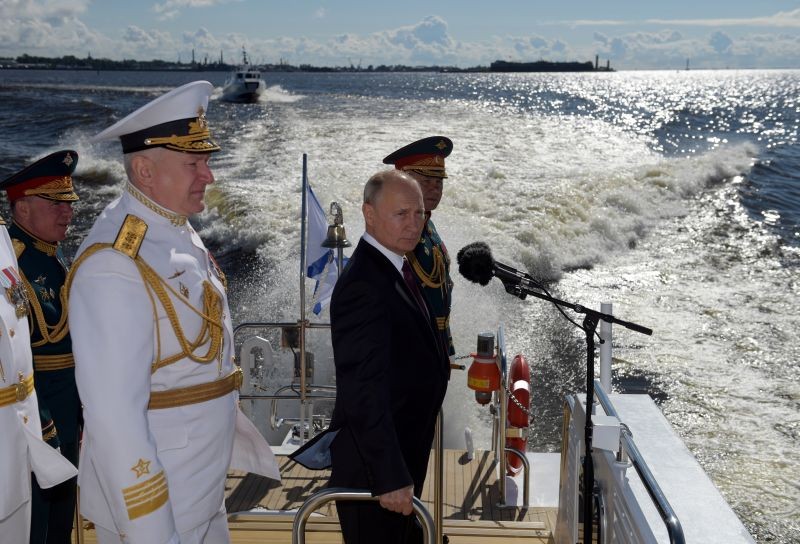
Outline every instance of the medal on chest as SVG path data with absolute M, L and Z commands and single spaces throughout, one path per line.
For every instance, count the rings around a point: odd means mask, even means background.
M 26 316 L 28 312 L 28 298 L 20 277 L 16 269 L 12 267 L 8 267 L 0 270 L 0 285 L 4 288 L 7 299 L 15 308 L 15 312 L 18 318 Z
M 224 290 L 227 292 L 228 285 L 227 284 L 227 280 L 226 276 L 220 267 L 211 253 L 209 252 L 208 254 L 210 262 L 213 268 L 215 275 L 222 285 Z

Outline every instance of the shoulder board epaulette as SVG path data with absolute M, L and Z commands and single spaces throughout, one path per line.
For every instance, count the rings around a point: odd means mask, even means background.
M 24 251 L 26 247 L 25 243 L 20 240 L 13 238 L 12 243 L 16 258 L 18 259 Z
M 114 249 L 127 255 L 131 258 L 135 260 L 145 235 L 148 227 L 146 222 L 140 218 L 128 213 L 119 231 L 113 246 Z

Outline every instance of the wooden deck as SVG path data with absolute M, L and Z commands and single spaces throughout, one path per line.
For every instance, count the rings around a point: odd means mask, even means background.
M 490 452 L 482 451 L 476 452 L 473 461 L 467 461 L 465 452 L 458 450 L 445 450 L 445 460 L 443 517 L 444 531 L 451 544 L 497 544 L 509 542 L 513 544 L 553 544 L 552 534 L 556 523 L 556 508 L 499 508 L 499 490 L 496 471 Z M 293 514 L 310 495 L 324 487 L 329 475 L 327 471 L 311 471 L 283 457 L 279 457 L 282 479 L 280 483 L 252 474 L 232 472 L 226 482 L 226 506 L 229 513 L 231 541 L 236 544 L 255 544 L 290 543 Z M 306 542 L 313 544 L 342 543 L 334 505 L 330 502 L 309 519 L 306 528 Z M 429 467 L 422 499 L 429 511 L 433 512 L 433 478 L 432 463 Z M 84 543 L 89 544 L 96 542 L 93 530 L 86 530 L 84 534 Z

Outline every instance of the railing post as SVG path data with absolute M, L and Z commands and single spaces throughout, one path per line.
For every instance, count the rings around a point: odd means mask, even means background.
M 505 479 L 507 468 L 507 462 L 505 452 L 505 447 L 507 420 L 507 372 L 505 347 L 504 329 L 502 325 L 498 328 L 497 357 L 500 373 L 500 386 L 497 396 L 499 403 L 499 417 L 497 439 L 495 452 L 499 457 L 499 470 L 498 485 L 500 496 L 500 500 L 499 507 L 505 507 L 506 483 Z
M 443 411 L 440 407 L 440 409 L 436 424 L 434 447 L 434 462 L 435 466 L 434 477 L 434 510 L 435 532 L 435 542 L 442 542 L 443 530 L 443 475 L 444 469 L 443 434 Z
M 307 271 L 306 252 L 307 208 L 308 181 L 307 172 L 307 156 L 304 152 L 302 156 L 302 185 L 301 208 L 301 232 L 300 255 L 300 319 L 298 323 L 299 327 L 300 387 L 300 420 L 299 424 L 300 434 L 299 441 L 302 446 L 305 442 L 305 428 L 306 388 L 306 357 L 305 334 L 306 318 L 305 295 L 305 283 Z M 312 426 L 309 422 L 309 434 Z
M 330 488 L 314 494 L 307 499 L 299 509 L 295 516 L 292 528 L 292 544 L 305 544 L 305 529 L 308 518 L 314 511 L 324 504 L 333 500 L 368 501 L 379 501 L 378 497 L 372 495 L 369 491 L 343 488 Z M 412 506 L 422 525 L 425 544 L 435 544 L 435 529 L 434 522 L 430 514 L 418 498 L 413 496 Z
M 530 503 L 529 497 L 530 485 L 530 464 L 528 458 L 524 453 L 517 449 L 509 447 L 504 447 L 505 452 L 510 453 L 520 459 L 523 465 L 523 497 L 524 507 L 528 507 Z
M 612 364 L 612 324 L 602 320 L 600 322 L 600 330 L 599 334 L 603 342 L 600 346 L 600 380 L 601 384 L 606 391 L 611 392 Z M 601 313 L 611 315 L 613 308 L 612 303 L 601 303 Z
M 83 523 L 83 518 L 80 512 L 80 488 L 76 485 L 75 494 L 76 492 L 75 518 L 75 538 L 76 544 L 84 544 Z

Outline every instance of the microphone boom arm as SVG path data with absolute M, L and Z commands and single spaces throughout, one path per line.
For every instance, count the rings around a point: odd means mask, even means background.
M 521 274 L 500 263 L 495 262 L 494 274 L 503 284 L 507 292 L 523 300 L 528 294 L 560 306 L 569 308 L 578 313 L 611 323 L 620 325 L 636 332 L 647 335 L 652 335 L 653 330 L 638 324 L 620 319 L 612 315 L 587 308 L 581 305 L 568 302 L 537 291 L 535 289 L 544 290 L 528 274 Z
M 584 314 L 583 328 L 586 338 L 587 355 L 586 372 L 586 416 L 584 426 L 584 441 L 586 454 L 583 459 L 583 474 L 584 502 L 583 506 L 584 530 L 583 544 L 592 544 L 593 498 L 595 491 L 593 452 L 593 421 L 591 416 L 594 412 L 594 337 L 597 324 L 601 319 L 609 323 L 615 323 L 631 330 L 648 335 L 652 335 L 652 329 L 630 322 L 619 319 L 613 316 L 556 298 L 540 291 L 547 291 L 528 275 L 515 270 L 500 263 L 494 262 L 493 275 L 502 281 L 507 292 L 523 299 L 529 294 L 562 307 L 567 307 L 580 314 Z
M 583 478 L 584 500 L 583 508 L 584 522 L 584 544 L 592 544 L 593 502 L 595 487 L 594 482 L 593 443 L 593 424 L 592 417 L 594 402 L 594 338 L 599 320 L 615 323 L 633 331 L 652 336 L 652 329 L 597 311 L 550 296 L 546 288 L 534 280 L 530 275 L 493 260 L 489 247 L 483 242 L 475 242 L 466 246 L 459 251 L 457 257 L 461 274 L 469 280 L 485 286 L 493 277 L 497 277 L 503 284 L 507 292 L 521 299 L 525 299 L 527 294 L 555 304 L 559 312 L 569 321 L 583 330 L 586 337 L 586 414 L 584 426 L 584 445 L 586 453 L 583 459 Z M 563 311 L 562 307 L 568 308 L 585 316 L 581 327 Z

